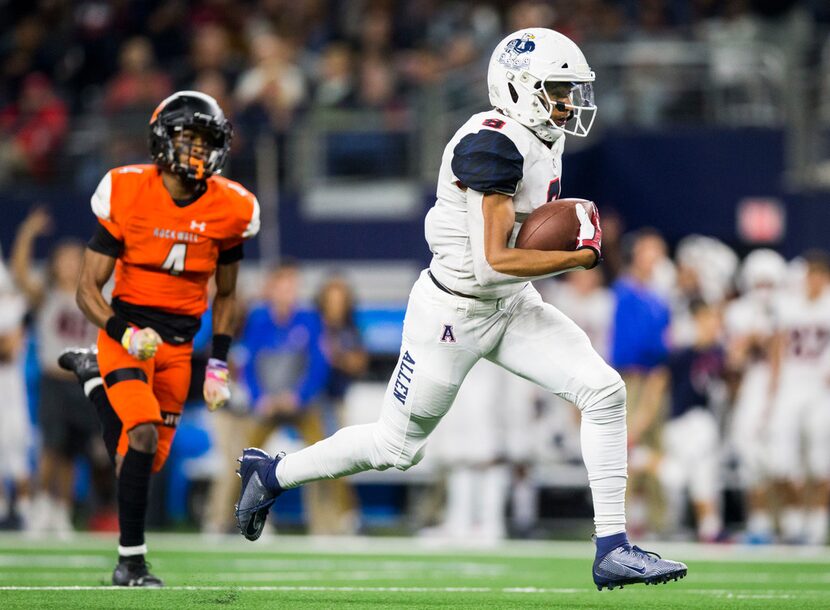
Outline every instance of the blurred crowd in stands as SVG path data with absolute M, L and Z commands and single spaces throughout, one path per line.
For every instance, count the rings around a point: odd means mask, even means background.
M 60 154 L 70 132 L 77 134 L 71 145 L 74 153 L 105 144 L 106 167 L 143 160 L 146 121 L 159 99 L 178 89 L 197 89 L 215 96 L 237 127 L 237 148 L 245 147 L 264 124 L 279 134 L 291 128 L 300 114 L 316 108 L 380 110 L 389 128 L 409 122 L 420 91 L 438 83 L 465 82 L 464 73 L 484 65 L 493 45 L 505 32 L 528 26 L 552 27 L 573 38 L 591 58 L 591 45 L 626 42 L 702 41 L 714 57 L 712 78 L 739 96 L 743 82 L 769 66 L 754 66 L 768 48 L 779 50 L 783 60 L 777 71 L 781 84 L 793 78 L 793 67 L 818 64 L 830 20 L 830 9 L 820 0 L 584 0 L 564 2 L 333 0 L 310 0 L 298 3 L 284 0 L 141 0 L 38 0 L 32 3 L 0 2 L 4 17 L 0 31 L 0 187 L 20 178 L 40 182 L 54 180 L 61 168 Z M 649 122 L 660 109 L 674 103 L 705 105 L 655 66 L 666 59 L 666 50 L 631 46 L 637 69 L 626 77 L 607 73 L 597 82 L 604 97 L 604 121 Z M 636 96 L 635 113 L 624 115 L 616 98 Z M 776 84 L 761 82 L 761 89 L 774 90 Z M 679 100 L 666 100 L 670 88 Z

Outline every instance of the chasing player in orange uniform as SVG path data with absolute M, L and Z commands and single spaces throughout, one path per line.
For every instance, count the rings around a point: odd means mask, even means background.
M 100 224 L 86 251 L 77 294 L 78 306 L 99 329 L 96 362 L 94 350 L 72 350 L 61 355 L 61 365 L 75 372 L 98 410 L 107 446 L 116 463 L 120 532 L 119 559 L 111 582 L 124 586 L 162 586 L 162 581 L 147 570 L 144 532 L 150 475 L 164 466 L 190 384 L 192 340 L 206 311 L 209 279 L 215 275 L 217 292 L 213 304 L 213 355 L 207 366 L 204 396 L 211 411 L 225 404 L 230 396 L 226 359 L 231 340 L 237 276 L 244 240 L 258 233 L 259 207 L 255 196 L 238 184 L 218 176 L 230 148 L 232 129 L 220 107 L 212 97 L 193 91 L 181 91 L 161 102 L 150 120 L 150 151 L 155 164 L 125 166 L 106 173 L 90 201 Z M 115 284 L 110 304 L 105 300 L 101 290 L 115 271 Z

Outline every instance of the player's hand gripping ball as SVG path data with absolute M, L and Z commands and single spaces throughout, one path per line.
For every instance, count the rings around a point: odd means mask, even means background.
M 205 381 L 203 387 L 203 395 L 209 411 L 214 411 L 226 405 L 231 395 L 229 384 L 229 374 L 228 367 L 226 362 L 212 357 L 208 362 L 205 377 Z
M 137 329 L 129 326 L 122 337 L 121 344 L 128 353 L 139 360 L 146 360 L 154 357 L 162 340 L 160 336 L 154 329 L 150 328 Z
M 593 202 L 582 199 L 562 199 L 543 204 L 529 215 L 521 227 L 515 243 L 516 248 L 550 251 L 572 251 L 590 247 L 597 255 L 595 266 L 599 261 L 601 254 L 601 229 L 599 223 L 599 215 Z

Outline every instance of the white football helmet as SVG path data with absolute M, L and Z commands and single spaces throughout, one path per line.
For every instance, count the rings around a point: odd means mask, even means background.
M 779 287 L 783 282 L 787 273 L 787 262 L 777 251 L 767 248 L 753 250 L 744 260 L 740 272 L 740 287 L 743 292 L 748 292 L 760 286 L 775 288 Z
M 578 46 L 566 36 L 547 28 L 527 28 L 510 34 L 497 45 L 490 59 L 487 77 L 490 103 L 498 110 L 534 131 L 538 137 L 546 141 L 554 141 L 564 133 L 582 137 L 588 135 L 596 114 L 592 84 L 596 77 Z M 564 126 L 556 126 L 550 115 L 554 104 L 544 86 L 548 82 L 570 83 L 572 87 L 570 94 L 571 104 L 561 104 L 560 111 L 571 110 L 571 116 Z

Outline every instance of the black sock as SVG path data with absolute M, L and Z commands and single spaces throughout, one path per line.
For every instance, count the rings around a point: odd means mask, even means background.
M 103 385 L 99 385 L 91 390 L 88 397 L 95 406 L 102 426 L 102 433 L 106 448 L 111 459 L 114 463 L 118 443 L 122 429 L 122 422 L 114 410 L 108 398 Z
M 145 556 L 142 554 L 138 555 L 134 555 L 126 556 L 119 555 L 119 563 L 123 563 L 127 562 L 133 564 L 141 564 L 145 563 Z
M 119 545 L 123 547 L 132 547 L 144 545 L 145 518 L 147 509 L 150 479 L 154 454 L 142 452 L 129 448 L 123 460 L 118 481 L 118 514 L 120 533 Z

